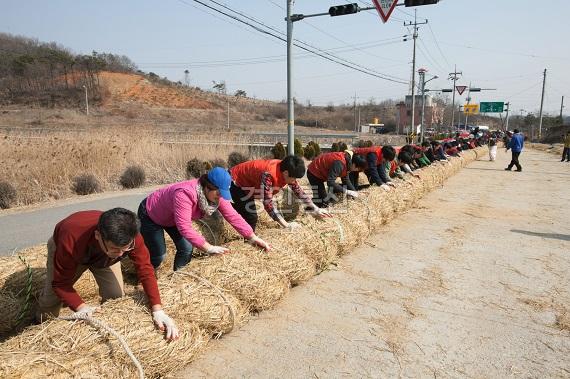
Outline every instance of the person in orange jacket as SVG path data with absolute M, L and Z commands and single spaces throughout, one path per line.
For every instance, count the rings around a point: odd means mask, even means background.
M 389 176 L 389 163 L 395 159 L 396 155 L 395 149 L 389 145 L 377 146 L 358 148 L 353 149 L 354 153 L 365 157 L 367 165 L 364 172 L 368 179 L 370 185 L 377 185 L 389 191 L 389 186 L 396 186 Z M 359 175 L 359 171 L 354 171 L 349 174 L 349 176 L 352 183 L 358 190 L 360 188 L 358 184 Z
M 298 222 L 287 222 L 274 203 L 274 196 L 284 187 L 288 185 L 298 199 L 302 201 L 313 216 L 318 218 L 331 216 L 327 211 L 316 206 L 313 202 L 304 192 L 297 180 L 305 175 L 306 169 L 302 158 L 291 155 L 283 159 L 259 160 L 246 161 L 231 168 L 230 171 L 233 181 L 230 188 L 234 208 L 255 231 L 258 218 L 255 199 L 261 200 L 266 211 L 272 219 L 279 223 L 283 228 L 294 229 L 301 226 Z
M 333 193 L 346 193 L 346 195 L 353 198 L 357 198 L 358 194 L 354 186 L 349 177 L 349 173 L 355 171 L 362 172 L 367 166 L 364 156 L 356 154 L 348 150 L 346 151 L 325 153 L 320 155 L 309 164 L 307 172 L 307 177 L 313 189 L 313 201 L 323 207 L 328 207 L 329 203 L 334 202 L 335 197 Z M 337 177 L 341 179 L 342 186 L 336 182 Z M 324 183 L 327 182 L 328 191 L 325 190 Z

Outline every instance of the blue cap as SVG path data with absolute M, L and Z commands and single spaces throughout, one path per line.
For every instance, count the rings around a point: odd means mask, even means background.
M 232 181 L 228 171 L 221 167 L 216 167 L 209 171 L 207 177 L 210 182 L 211 183 L 218 188 L 221 196 L 226 200 L 231 200 L 230 186 Z

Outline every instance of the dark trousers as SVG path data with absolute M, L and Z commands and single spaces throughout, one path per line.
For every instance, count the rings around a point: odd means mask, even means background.
M 164 230 L 170 236 L 176 247 L 176 253 L 173 266 L 173 270 L 175 271 L 187 265 L 191 261 L 193 247 L 191 243 L 183 237 L 175 226 L 171 227 L 166 227 L 156 224 L 148 215 L 146 208 L 146 197 L 140 204 L 138 210 L 138 216 L 141 222 L 141 226 L 140 231 L 146 245 L 150 253 L 150 259 L 154 269 L 158 268 L 166 256 L 166 244 L 164 236 Z
M 233 203 L 233 207 L 243 218 L 252 228 L 255 231 L 258 219 L 258 215 L 255 203 L 254 194 L 241 188 L 237 186 L 232 182 L 230 189 L 231 194 Z
M 522 152 L 512 152 L 512 159 L 510 163 L 507 168 L 510 170 L 514 166 L 516 166 L 518 171 L 522 170 L 522 168 L 519 162 L 519 157 L 521 153 Z
M 311 172 L 307 171 L 307 177 L 312 189 L 313 195 L 312 199 L 314 204 L 319 207 L 324 208 L 328 207 L 330 201 L 330 197 L 325 187 L 325 182 L 313 175 Z
M 562 157 L 561 161 L 567 160 L 565 161 L 570 161 L 570 148 L 566 147 L 564 147 L 562 155 Z

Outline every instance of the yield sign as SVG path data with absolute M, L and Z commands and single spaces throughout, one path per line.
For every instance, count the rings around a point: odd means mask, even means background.
M 457 92 L 460 94 L 458 95 L 462 95 L 465 90 L 468 87 L 466 86 L 456 86 Z
M 376 8 L 383 22 L 386 23 L 398 2 L 398 0 L 372 0 L 374 5 Z

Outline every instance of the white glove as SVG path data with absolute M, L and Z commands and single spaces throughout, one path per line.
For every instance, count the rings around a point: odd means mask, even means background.
M 159 329 L 163 331 L 166 329 L 166 340 L 173 340 L 178 339 L 179 335 L 179 331 L 174 322 L 163 310 L 152 311 L 153 320 L 156 325 Z
M 388 192 L 392 189 L 391 188 L 390 186 L 386 184 L 382 184 L 380 187 L 384 190 Z
M 347 190 L 346 193 L 347 196 L 354 198 L 358 198 L 358 196 L 359 196 L 357 192 L 352 190 Z
M 206 252 L 209 254 L 223 254 L 229 252 L 229 249 L 225 248 L 226 247 L 210 245 L 211 246 L 207 248 Z
M 333 217 L 331 213 L 328 210 L 314 206 L 314 210 L 312 211 L 311 215 L 315 216 L 313 217 L 326 218 Z
M 302 225 L 298 223 L 293 221 L 294 222 L 289 222 L 286 227 L 288 229 L 291 231 L 297 229 L 302 228 Z
M 90 317 L 100 308 L 88 305 L 85 304 L 85 305 L 76 311 L 75 311 L 73 315 L 76 316 L 83 316 Z
M 397 184 L 391 181 L 386 183 L 389 187 L 390 186 L 396 188 L 397 186 Z
M 271 250 L 271 246 L 262 239 L 255 235 L 255 234 L 247 241 L 251 244 L 255 246 L 258 246 L 262 248 L 267 251 Z

